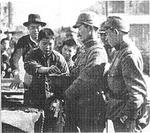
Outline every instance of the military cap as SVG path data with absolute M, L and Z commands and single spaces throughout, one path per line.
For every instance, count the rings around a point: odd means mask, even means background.
M 72 27 L 74 28 L 78 28 L 81 24 L 84 24 L 89 25 L 94 27 L 99 28 L 99 22 L 97 14 L 93 12 L 84 12 L 86 13 L 81 13 L 78 17 L 76 24 Z
M 108 28 L 115 29 L 119 30 L 125 33 L 128 33 L 129 31 L 129 27 L 130 29 L 129 23 L 122 19 L 121 17 L 117 16 L 109 16 L 107 19 L 103 28 L 108 29 Z

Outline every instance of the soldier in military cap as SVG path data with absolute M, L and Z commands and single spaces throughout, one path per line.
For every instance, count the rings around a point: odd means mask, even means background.
M 106 31 L 104 30 L 106 30 L 104 26 L 105 26 L 105 22 L 103 22 L 100 27 L 99 34 L 100 34 L 100 38 L 104 45 L 104 47 L 107 53 L 108 57 L 108 62 L 111 62 L 113 57 L 115 53 L 115 48 L 111 47 L 111 46 L 108 42 L 107 38 L 106 37 Z
M 72 69 L 71 74 L 75 79 L 74 81 L 69 88 L 65 91 L 66 103 L 66 124 L 65 131 L 68 132 L 74 132 L 79 130 L 82 132 L 102 132 L 105 127 L 105 121 L 104 116 L 105 108 L 104 101 L 101 94 L 101 91 L 103 87 L 103 78 L 104 66 L 107 61 L 107 55 L 105 50 L 101 43 L 98 42 L 98 35 L 97 33 L 99 25 L 98 17 L 95 13 L 89 12 L 84 12 L 86 13 L 81 13 L 78 17 L 76 24 L 72 27 L 77 28 L 78 28 L 78 36 L 82 42 L 84 46 L 82 47 L 84 47 L 82 51 L 78 56 L 75 62 L 74 68 Z
M 116 54 L 112 61 L 111 65 L 108 72 L 108 76 L 107 78 L 109 89 L 109 96 L 108 96 L 106 116 L 107 118 L 112 120 L 114 126 L 115 132 L 140 132 L 141 127 L 137 126 L 137 121 L 136 121 L 139 116 L 139 111 L 143 102 L 144 102 L 146 94 L 146 86 L 143 74 L 143 60 L 140 52 L 135 45 L 129 38 L 128 36 L 129 28 L 130 28 L 128 23 L 126 22 L 121 18 L 117 16 L 110 16 L 105 23 L 105 27 L 107 36 L 106 37 L 110 45 L 115 48 L 117 53 Z

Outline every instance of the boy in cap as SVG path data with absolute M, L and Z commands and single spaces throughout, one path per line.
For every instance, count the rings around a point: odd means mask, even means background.
M 46 25 L 46 23 L 41 21 L 41 19 L 39 15 L 37 14 L 29 14 L 28 19 L 28 21 L 23 23 L 24 26 L 28 28 L 29 34 L 24 36 L 19 39 L 16 46 L 10 63 L 11 63 L 11 65 L 13 72 L 14 77 L 14 81 L 11 85 L 11 87 L 16 88 L 14 87 L 18 87 L 18 85 L 19 85 L 21 81 L 20 82 L 19 71 L 19 61 L 22 56 L 23 62 L 24 60 L 26 55 L 28 51 L 29 51 L 34 48 L 37 48 L 38 46 L 37 39 L 38 41 L 38 34 L 41 28 Z M 24 83 L 24 87 L 27 88 L 28 88 L 31 82 L 32 78 L 32 76 L 31 76 L 26 73 L 25 76 L 24 81 L 25 79 Z
M 110 16 L 105 23 L 106 35 L 108 42 L 111 46 L 112 47 L 114 47 L 116 51 L 116 55 L 114 57 L 109 69 L 107 78 L 109 89 L 107 97 L 108 98 L 107 105 L 106 117 L 111 120 L 112 120 L 114 126 L 115 132 L 140 132 L 141 128 L 138 124 L 137 120 L 140 114 L 140 110 L 142 105 L 142 103 L 144 103 L 146 95 L 146 86 L 143 73 L 143 60 L 140 52 L 135 45 L 129 38 L 128 35 L 129 29 L 129 25 L 121 18 L 117 16 Z
M 107 61 L 107 55 L 105 50 L 103 46 L 98 41 L 98 35 L 97 33 L 99 25 L 98 17 L 95 13 L 89 12 L 85 12 L 87 13 L 81 13 L 78 17 L 78 19 L 76 23 L 73 27 L 78 29 L 78 36 L 79 38 L 82 42 L 84 46 L 82 53 L 80 53 L 75 62 L 74 68 L 72 69 L 71 74 L 75 79 L 73 83 L 70 86 L 65 92 L 66 102 L 66 124 L 65 131 L 68 132 L 73 132 L 77 131 L 86 132 L 102 132 L 105 127 L 105 118 L 104 112 L 105 114 L 105 108 L 104 101 L 102 97 L 101 91 L 103 87 L 103 74 L 104 66 Z

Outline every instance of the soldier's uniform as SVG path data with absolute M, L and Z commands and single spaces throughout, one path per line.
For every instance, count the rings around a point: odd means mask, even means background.
M 106 21 L 104 27 L 106 30 L 107 38 L 110 45 L 115 48 L 116 52 L 114 57 L 111 63 L 108 73 L 108 78 L 107 78 L 109 90 L 108 92 L 106 112 L 106 118 L 111 119 L 113 123 L 115 132 L 140 132 L 141 128 L 139 126 L 138 121 L 140 116 L 142 116 L 142 110 L 141 112 L 142 107 L 146 100 L 147 90 L 145 81 L 143 73 L 143 60 L 140 52 L 133 42 L 131 41 L 127 35 L 130 27 L 128 23 L 126 22 L 121 18 L 117 16 L 109 16 Z
M 134 44 L 128 44 L 124 42 L 123 42 L 120 46 L 113 60 L 109 70 L 108 73 L 108 85 L 110 90 L 109 95 L 107 106 L 107 110 L 106 115 L 107 118 L 112 120 L 114 125 L 115 130 L 121 132 L 123 131 L 128 132 L 130 129 L 127 128 L 125 124 L 124 124 L 126 120 L 136 120 L 138 116 L 138 110 L 143 102 L 144 102 L 144 98 L 146 95 L 146 87 L 143 75 L 143 61 L 141 55 L 139 51 L 135 46 Z
M 65 123 L 70 125 L 69 129 L 67 130 L 71 131 L 75 131 L 74 127 L 72 126 L 77 126 L 79 127 L 81 131 L 103 131 L 104 127 L 105 127 L 104 112 L 105 107 L 103 97 L 102 99 L 101 91 L 103 88 L 103 78 L 104 66 L 107 61 L 107 55 L 105 50 L 103 46 L 96 41 L 95 41 L 91 38 L 90 38 L 84 42 L 84 46 L 85 46 L 83 53 L 80 54 L 75 63 L 75 66 L 71 73 L 76 79 L 75 79 L 73 83 L 65 92 L 66 95 L 70 102 L 68 107 L 66 111 L 68 112 L 67 115 L 69 115 L 69 123 Z

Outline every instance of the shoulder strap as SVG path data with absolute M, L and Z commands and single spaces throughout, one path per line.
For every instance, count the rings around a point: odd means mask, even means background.
M 127 48 L 122 49 L 124 50 L 118 51 L 118 52 L 114 57 L 110 65 L 110 71 L 112 67 L 113 66 L 119 63 L 120 60 L 121 62 L 121 58 L 122 59 L 129 54 L 131 54 L 131 51 L 128 51 L 127 53 Z

